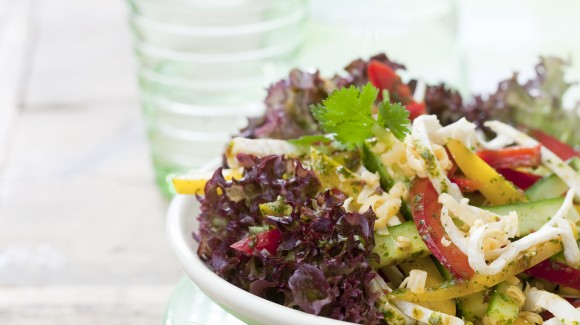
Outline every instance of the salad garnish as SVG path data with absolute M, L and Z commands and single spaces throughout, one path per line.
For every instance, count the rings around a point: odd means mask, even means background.
M 369 83 L 360 89 L 353 86 L 334 91 L 322 103 L 311 108 L 313 115 L 324 132 L 335 136 L 337 140 L 343 144 L 349 149 L 360 148 L 367 139 L 373 136 L 383 137 L 385 127 L 401 142 L 409 132 L 409 111 L 399 103 L 390 103 L 388 91 L 384 91 L 383 99 L 376 107 L 377 114 L 375 119 L 372 112 L 379 90 Z

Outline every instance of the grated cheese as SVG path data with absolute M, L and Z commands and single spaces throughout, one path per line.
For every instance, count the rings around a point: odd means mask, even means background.
M 409 247 L 411 242 L 409 238 L 405 236 L 398 236 L 396 239 L 396 243 L 397 247 L 401 249 L 405 249 Z
M 520 308 L 524 305 L 526 297 L 523 292 L 518 286 L 514 285 L 510 285 L 506 290 L 506 295 L 511 298 L 517 302 Z
M 392 146 L 385 151 L 380 155 L 382 163 L 386 166 L 389 166 L 388 170 L 389 174 L 392 178 L 396 179 L 401 176 L 396 174 L 401 174 L 408 178 L 416 177 L 416 172 L 411 166 L 407 159 L 407 146 L 406 142 L 402 142 L 395 138 L 392 141 Z
M 401 283 L 399 287 L 402 288 L 407 287 L 412 293 L 423 293 L 425 290 L 425 286 L 427 277 L 427 273 L 426 271 L 414 269 L 409 272 L 409 276 L 405 278 L 405 280 Z
M 359 213 L 363 213 L 370 208 L 374 211 L 377 218 L 374 225 L 374 229 L 379 233 L 384 235 L 388 234 L 387 226 L 393 226 L 401 223 L 398 214 L 403 201 L 408 195 L 408 189 L 403 183 L 399 182 L 394 185 L 389 192 L 385 192 L 378 194 L 377 190 L 380 186 L 380 180 L 377 175 L 364 170 L 361 177 L 366 183 L 361 193 L 357 196 L 356 201 L 360 206 Z
M 544 324 L 542 316 L 536 313 L 528 311 L 521 311 L 518 315 L 518 319 L 520 319 L 524 321 L 529 324 Z

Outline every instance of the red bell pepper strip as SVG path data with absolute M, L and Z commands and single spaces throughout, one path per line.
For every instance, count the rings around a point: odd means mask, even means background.
M 530 134 L 535 138 L 544 146 L 555 154 L 563 160 L 567 160 L 573 157 L 580 157 L 580 153 L 574 150 L 573 148 L 554 137 L 542 131 L 537 129 L 533 129 Z
M 250 236 L 235 243 L 230 246 L 232 248 L 244 253 L 251 254 L 255 251 L 267 250 L 271 254 L 275 254 L 276 251 L 281 241 L 281 233 L 279 229 L 276 228 L 265 232 Z
M 388 90 L 393 100 L 406 104 L 412 100 L 411 93 L 409 87 L 405 85 L 393 69 L 387 65 L 381 62 L 373 60 L 368 64 L 367 71 L 368 76 L 371 83 L 380 90 L 378 99 L 382 101 L 382 90 Z
M 571 267 L 558 261 L 548 259 L 543 261 L 526 271 L 528 275 L 547 280 L 555 284 L 558 284 L 578 290 L 580 290 L 580 270 Z
M 543 177 L 532 173 L 523 172 L 511 169 L 497 169 L 497 172 L 503 176 L 506 179 L 511 182 L 518 187 L 523 190 L 525 190 L 530 187 Z
M 422 115 L 426 114 L 426 107 L 424 103 L 412 101 L 404 107 L 410 112 L 410 120 L 412 121 L 419 116 Z
M 411 90 L 401 79 L 391 67 L 379 61 L 373 60 L 367 65 L 367 74 L 371 83 L 380 90 L 378 98 L 379 100 L 383 99 L 382 94 L 382 90 L 389 90 L 392 102 L 400 102 L 407 107 L 407 108 L 411 113 L 411 119 L 425 112 L 425 105 L 422 103 L 418 103 L 413 100 Z
M 541 151 L 540 153 L 541 146 L 539 145 L 534 147 L 510 147 L 498 150 L 482 150 L 477 152 L 478 156 L 495 169 L 501 169 L 525 167 L 536 167 L 540 165 L 541 161 Z
M 449 176 L 450 181 L 454 183 L 459 187 L 460 191 L 464 193 L 467 192 L 473 192 L 477 190 L 481 187 L 480 183 L 474 180 L 468 178 L 455 176 Z
M 454 176 L 458 169 L 457 163 L 456 162 L 451 153 L 447 147 L 445 147 L 446 153 L 451 163 L 451 167 L 448 171 L 448 177 L 450 177 Z
M 457 278 L 468 279 L 474 275 L 474 271 L 469 265 L 468 258 L 457 246 L 452 243 L 448 246 L 442 245 L 441 240 L 445 233 L 443 226 L 440 221 L 441 205 L 438 201 L 438 194 L 431 183 L 428 179 L 415 179 L 410 190 L 410 200 L 413 219 L 423 240 L 432 253 L 439 261 L 445 267 Z
M 373 60 L 368 65 L 367 70 L 367 74 L 371 83 L 380 90 L 378 99 L 382 101 L 382 90 L 388 90 L 392 101 L 402 103 L 410 113 L 410 119 L 413 120 L 417 117 L 426 113 L 426 107 L 424 103 L 414 101 L 410 89 L 401 79 L 391 67 L 379 61 Z
M 580 307 L 580 298 L 566 298 L 566 300 L 567 300 L 576 308 Z

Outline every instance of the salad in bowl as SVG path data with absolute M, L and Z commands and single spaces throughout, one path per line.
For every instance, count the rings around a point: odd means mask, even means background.
M 324 79 L 316 73 L 292 71 L 289 78 L 271 86 L 266 103 L 268 108 L 264 117 L 254 120 L 226 147 L 222 163 L 213 170 L 176 177 L 173 182 L 178 195 L 171 206 L 169 222 L 171 241 L 188 275 L 216 302 L 245 321 L 266 324 L 334 324 L 340 321 L 365 324 L 580 324 L 580 250 L 578 243 L 580 188 L 580 156 L 570 144 L 576 141 L 573 128 L 558 140 L 548 126 L 550 118 L 577 117 L 561 108 L 561 95 L 568 86 L 561 76 L 562 61 L 553 58 L 541 59 L 537 78 L 521 85 L 515 77 L 501 84 L 496 93 L 486 98 L 476 97 L 465 104 L 459 94 L 443 85 L 431 86 L 416 81 L 404 82 L 396 72 L 405 67 L 379 54 L 368 61 L 356 60 L 347 67 L 347 75 Z M 542 114 L 532 110 L 544 103 Z M 200 205 L 193 210 L 194 200 Z

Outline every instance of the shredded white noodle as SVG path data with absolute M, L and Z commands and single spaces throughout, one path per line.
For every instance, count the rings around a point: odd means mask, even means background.
M 580 324 L 580 311 L 576 309 L 567 301 L 563 298 L 555 294 L 543 290 L 539 290 L 533 287 L 528 287 L 524 292 L 526 299 L 523 309 L 526 311 L 539 312 L 543 310 L 547 310 L 553 314 L 556 319 L 567 325 L 576 325 Z

